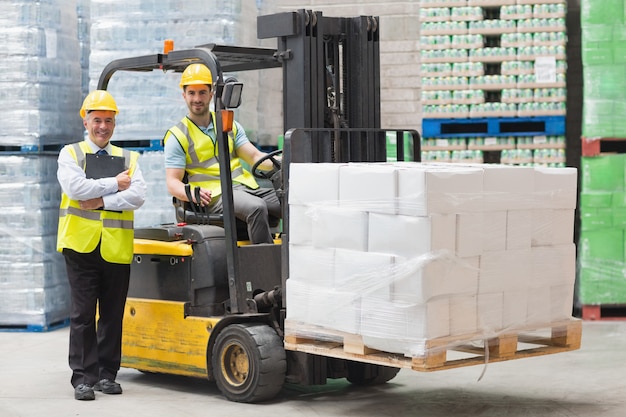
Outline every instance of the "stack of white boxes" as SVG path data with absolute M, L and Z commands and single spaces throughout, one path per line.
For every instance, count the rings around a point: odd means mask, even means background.
M 338 331 L 362 336 L 364 344 L 371 348 L 413 356 L 424 355 L 426 340 L 442 338 L 453 342 L 491 337 L 500 333 L 540 327 L 571 317 L 575 276 L 574 213 L 576 205 L 577 172 L 572 168 L 515 167 L 500 165 L 444 165 L 412 163 L 385 163 L 315 164 L 291 164 L 289 187 L 289 232 L 290 254 L 287 290 L 288 331 L 301 331 L 306 328 L 327 329 L 329 336 Z

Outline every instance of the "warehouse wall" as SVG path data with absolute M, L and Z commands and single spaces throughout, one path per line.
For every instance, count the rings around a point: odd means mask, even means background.
M 386 128 L 410 128 L 419 129 L 421 118 L 419 62 L 419 4 L 418 0 L 402 1 L 383 0 L 377 1 L 355 1 L 313 0 L 305 1 L 283 0 L 264 0 L 260 3 L 259 14 L 269 14 L 304 9 L 320 11 L 326 16 L 339 17 L 352 17 L 364 15 L 380 16 L 381 100 L 381 127 Z M 263 96 L 259 102 L 259 111 L 264 113 L 265 124 L 259 122 L 260 129 L 269 137 L 281 131 L 282 118 L 276 124 L 273 118 L 268 119 L 267 110 L 280 106 L 282 94 L 280 80 L 276 82 L 273 78 L 271 82 L 263 84 Z M 262 42 L 267 47 L 276 47 L 276 41 Z

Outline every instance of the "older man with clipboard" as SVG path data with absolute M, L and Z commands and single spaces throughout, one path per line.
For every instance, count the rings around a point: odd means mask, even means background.
M 108 394 L 122 394 L 122 388 L 115 380 L 120 367 L 121 355 L 122 320 L 129 283 L 130 267 L 133 256 L 133 227 L 134 211 L 145 202 L 146 185 L 138 164 L 138 153 L 115 146 L 110 143 L 115 127 L 115 119 L 118 109 L 113 97 L 107 91 L 95 90 L 87 96 L 80 111 L 88 136 L 84 141 L 67 145 L 59 152 L 57 177 L 62 189 L 57 245 L 57 250 L 64 254 L 71 291 L 69 362 L 72 373 L 71 382 L 74 388 L 74 395 L 76 400 L 94 400 L 96 390 Z M 96 326 L 96 306 L 99 317 Z

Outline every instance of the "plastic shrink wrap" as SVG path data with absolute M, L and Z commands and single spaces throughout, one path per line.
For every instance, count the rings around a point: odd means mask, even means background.
M 425 355 L 434 340 L 439 348 L 474 340 L 483 340 L 526 329 L 538 328 L 571 318 L 575 280 L 576 250 L 573 241 L 577 180 L 576 168 L 515 167 L 500 165 L 452 165 L 420 163 L 344 164 L 291 164 L 289 186 L 289 273 L 287 281 L 287 309 L 286 336 L 328 339 L 357 336 L 367 348 L 413 357 Z

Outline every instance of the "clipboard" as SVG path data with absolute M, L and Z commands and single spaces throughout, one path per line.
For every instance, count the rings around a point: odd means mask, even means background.
M 96 179 L 114 177 L 125 170 L 125 158 L 123 157 L 108 155 L 86 154 L 86 160 L 85 173 L 87 178 L 92 179 Z

